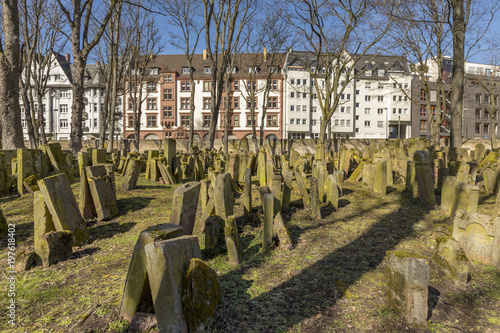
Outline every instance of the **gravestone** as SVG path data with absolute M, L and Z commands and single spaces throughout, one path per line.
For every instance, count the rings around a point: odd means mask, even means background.
M 174 168 L 173 170 L 175 155 L 176 157 L 176 143 L 175 139 L 165 139 L 164 142 L 164 156 L 167 160 L 167 165 L 169 169 L 171 174 L 174 174 Z
M 338 209 L 339 193 L 337 183 L 338 179 L 333 175 L 328 175 L 327 180 L 327 203 L 337 210 Z
M 243 200 L 244 212 L 244 216 L 248 216 L 251 213 L 252 209 L 252 200 L 251 179 L 251 170 L 252 169 L 248 168 L 245 170 L 244 177 L 244 183 Z
M 273 237 L 277 236 L 279 240 L 279 244 L 280 248 L 286 249 L 288 250 L 292 250 L 292 241 L 289 230 L 284 221 L 281 212 L 279 212 L 274 219 L 273 224 Z
M 310 206 L 310 199 L 304 181 L 304 179 L 298 167 L 296 167 L 294 171 L 294 173 L 297 185 L 298 188 L 302 198 L 303 204 L 305 208 L 309 208 Z
M 101 164 L 84 168 L 86 175 L 97 216 L 100 221 L 109 219 L 118 214 L 118 208 L 115 196 L 113 190 L 112 179 L 109 177 L 105 166 Z
M 34 240 L 35 252 L 39 253 L 40 249 L 40 245 L 41 237 L 49 232 L 56 231 L 52 217 L 44 200 L 42 193 L 38 191 L 34 193 Z M 7 233 L 7 228 L 5 228 L 5 234 Z M 0 232 L 0 237 L 3 237 L 1 233 Z M 5 227 L 8 225 L 5 223 Z
M 272 186 L 272 193 L 274 197 L 274 214 L 277 214 L 280 210 L 281 212 L 281 203 L 283 198 L 282 187 L 282 176 L 280 175 L 273 175 Z
M 442 187 L 441 196 L 441 210 L 450 216 L 454 216 L 458 202 L 457 193 L 457 189 L 458 185 L 457 180 L 455 176 L 446 176 L 444 180 Z
M 457 241 L 451 237 L 438 237 L 436 240 L 436 250 L 433 259 L 434 263 L 457 285 L 464 285 L 467 283 L 468 275 L 468 268 L 467 263 L 468 261 L 464 251 L 460 247 Z
M 415 152 L 413 159 L 414 163 L 415 177 L 415 182 L 417 186 L 418 190 L 418 197 L 422 203 L 431 207 L 435 206 L 436 202 L 435 194 L 434 189 L 433 173 L 432 169 L 430 165 L 430 159 L 429 155 L 427 151 L 420 150 Z
M 39 239 L 37 254 L 41 259 L 43 267 L 48 267 L 56 263 L 61 260 L 68 258 L 72 253 L 72 248 L 74 240 L 73 233 L 67 229 L 62 231 L 52 231 L 45 234 Z
M 427 326 L 428 304 L 428 287 L 430 275 L 429 263 L 427 258 L 413 253 L 398 251 L 390 251 L 386 253 L 388 258 L 387 271 L 387 276 L 388 282 L 387 295 L 390 305 L 402 313 L 411 327 L 419 327 L 423 328 Z
M 311 213 L 311 217 L 314 219 L 321 219 L 320 202 L 319 192 L 318 187 L 318 182 L 316 178 L 315 177 L 311 177 L 309 178 L 310 188 L 310 197 Z
M 137 186 L 137 182 L 139 177 L 139 175 L 143 166 L 143 162 L 139 159 L 131 158 L 128 164 L 122 181 L 122 185 L 121 190 L 124 191 L 128 191 L 133 189 Z
M 130 322 L 136 312 L 148 312 L 152 311 L 152 303 L 151 290 L 149 284 L 144 247 L 148 244 L 165 240 L 179 237 L 183 235 L 183 228 L 177 225 L 169 223 L 149 227 L 140 233 L 134 248 L 129 266 L 119 309 L 119 315 Z
M 1 208 L 0 209 L 0 238 L 1 238 L 5 237 L 8 233 L 8 224 L 3 212 Z
M 373 182 L 373 193 L 377 195 L 384 196 L 386 195 L 387 183 L 387 166 L 388 162 L 386 159 L 380 158 L 375 160 L 375 170 Z
M 224 242 L 224 232 L 225 222 L 220 216 L 214 215 L 207 218 L 205 222 L 205 230 L 204 228 L 205 236 L 205 250 L 214 250 L 220 247 Z
M 57 231 L 71 230 L 75 238 L 75 245 L 81 244 L 88 236 L 88 232 L 86 228 L 85 223 L 79 211 L 78 206 L 67 177 L 66 174 L 59 174 L 39 180 L 38 184 L 43 195 L 43 197 L 53 219 Z
M 57 172 L 66 174 L 70 182 L 74 180 L 73 174 L 69 165 L 67 164 L 65 155 L 61 147 L 60 143 L 49 143 L 44 145 L 44 149 L 53 167 Z
M 477 213 L 464 213 L 457 210 L 453 223 L 453 238 L 456 239 L 459 245 L 464 251 L 469 260 L 475 260 L 483 264 L 495 266 L 500 268 L 500 218 Z
M 282 196 L 282 211 L 286 211 L 289 210 L 290 206 L 291 195 L 293 179 L 293 171 L 288 169 L 284 169 L 284 178 Z
M 216 214 L 225 220 L 227 219 L 227 217 L 233 214 L 233 205 L 234 199 L 233 194 L 230 174 L 226 173 L 217 176 L 215 181 L 214 192 L 214 202 Z
M 200 188 L 200 182 L 192 181 L 178 187 L 175 191 L 172 200 L 172 208 L 170 218 L 171 223 L 179 225 L 183 228 L 185 235 L 191 235 L 193 231 L 198 203 Z
M 262 251 L 268 251 L 272 246 L 273 227 L 274 215 L 275 200 L 273 195 L 268 193 L 264 195 L 264 225 L 263 236 Z
M 235 217 L 232 215 L 226 219 L 225 224 L 225 240 L 228 253 L 229 264 L 236 265 L 240 264 L 242 251 L 240 243 L 238 229 L 236 224 Z

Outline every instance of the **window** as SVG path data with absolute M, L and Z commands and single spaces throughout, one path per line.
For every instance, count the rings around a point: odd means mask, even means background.
M 190 91 L 190 81 L 181 81 L 181 91 Z
M 22 128 L 26 128 L 27 127 L 27 123 L 26 119 L 21 119 L 22 127 Z
M 172 110 L 172 106 L 167 106 L 163 107 L 163 117 L 170 118 L 172 118 L 173 115 Z
M 190 98 L 180 98 L 180 103 L 181 101 L 180 108 L 180 109 L 185 110 L 191 109 L 190 108 Z
M 147 109 L 150 110 L 157 109 L 157 105 L 156 98 L 148 98 L 147 101 Z
M 148 94 L 150 92 L 155 92 L 158 90 L 156 89 L 157 83 L 155 82 L 147 82 L 147 90 Z
M 334 122 L 334 126 L 339 126 L 339 119 L 335 119 Z
M 272 90 L 277 90 L 277 80 L 273 80 L 270 82 L 269 89 Z
M 304 99 L 307 98 L 307 94 L 305 93 L 301 94 L 304 96 L 302 96 Z
M 248 90 L 252 90 L 252 91 L 256 90 L 257 86 L 256 82 L 255 80 L 251 81 L 252 80 L 247 80 L 247 86 Z
M 61 89 L 60 92 L 60 97 L 63 98 L 69 98 L 70 96 L 69 90 L 67 90 Z
M 371 101 L 371 96 L 370 95 L 366 95 L 365 97 L 365 101 Z
M 234 82 L 234 90 L 237 91 L 239 90 L 239 81 L 237 80 L 235 81 Z
M 212 72 L 212 68 L 208 66 L 204 67 L 204 73 L 207 74 L 211 74 Z
M 426 106 L 422 105 L 420 107 L 420 116 L 427 116 L 427 111 Z
M 431 106 L 432 115 L 435 116 L 436 116 L 436 106 Z
M 293 105 L 290 106 L 290 111 L 293 112 L 295 111 L 295 106 Z
M 186 127 L 188 127 L 190 124 L 190 115 L 181 115 L 181 126 Z
M 420 123 L 420 131 L 423 132 L 427 131 L 427 120 L 421 120 Z
M 247 127 L 251 127 L 254 124 L 256 124 L 256 120 L 257 116 L 255 116 L 254 115 L 253 120 L 251 115 L 247 115 Z
M 421 89 L 420 94 L 420 100 L 423 101 L 425 100 L 425 90 L 423 89 Z
M 360 132 L 359 128 L 355 128 L 355 132 L 358 133 Z
M 369 108 L 365 108 L 364 113 L 366 114 L 370 114 L 371 113 L 371 109 Z
M 267 126 L 272 127 L 277 127 L 278 125 L 278 116 L 276 115 L 267 115 Z
M 172 75 L 170 74 L 168 75 L 163 75 L 163 81 L 166 82 L 172 82 Z
M 303 84 L 304 86 L 307 85 L 307 80 L 305 79 L 303 79 Z
M 294 79 L 290 79 L 290 84 L 293 85 L 295 84 L 295 80 Z
M 253 107 L 253 108 L 257 108 L 257 97 L 254 97 L 253 101 L 252 103 L 251 98 L 247 98 L 247 108 L 249 109 Z
M 238 109 L 240 108 L 239 101 L 239 97 L 234 97 L 233 100 L 234 109 Z
M 203 115 L 203 127 L 209 127 L 210 125 L 210 123 L 211 115 Z
M 351 113 L 351 107 L 346 107 L 346 113 L 349 114 Z
M 382 77 L 385 76 L 385 70 L 383 70 L 379 69 L 378 72 L 378 76 Z
M 148 74 L 151 75 L 155 75 L 159 74 L 159 68 L 155 67 L 151 67 L 153 68 L 149 68 Z
M 313 106 L 312 108 L 312 112 L 316 113 L 317 111 L 317 106 Z
M 295 119 L 294 118 L 290 118 L 290 125 L 294 125 L 295 121 Z
M 393 108 L 393 114 L 396 114 L 397 112 L 397 108 Z
M 345 120 L 343 119 L 341 119 L 340 124 L 341 127 L 344 127 L 345 125 Z
M 291 92 L 290 95 L 291 98 L 294 98 L 295 97 L 295 93 L 293 92 Z
M 129 115 L 128 118 L 128 127 L 133 127 L 134 125 L 134 117 L 133 115 Z
M 307 125 L 307 119 L 305 118 L 302 119 L 302 124 L 305 125 Z
M 365 127 L 371 127 L 371 121 L 365 121 L 364 124 Z
M 366 90 L 367 89 L 371 89 L 371 82 L 366 82 L 365 85 Z
M 258 73 L 259 70 L 257 66 L 253 66 L 249 67 L 249 73 Z
M 347 94 L 346 96 L 348 97 L 345 99 L 350 100 L 351 98 L 351 94 Z
M 475 118 L 477 119 L 481 119 L 481 109 L 476 109 L 475 112 Z
M 379 128 L 383 128 L 384 126 L 384 122 L 382 121 L 377 121 L 377 127 Z
M 147 127 L 156 127 L 156 115 L 148 115 L 147 118 Z
M 164 89 L 163 92 L 163 100 L 172 100 L 173 98 L 173 96 L 172 89 Z
M 205 92 L 211 91 L 212 85 L 212 81 L 210 81 L 206 80 L 208 81 L 203 81 L 203 91 L 207 91 Z
M 377 98 L 378 102 L 383 102 L 384 101 L 384 97 L 382 96 L 378 96 Z
M 345 113 L 345 107 L 341 107 L 340 109 L 340 113 Z
M 318 120 L 314 119 L 312 121 L 312 126 L 316 126 L 317 125 L 317 121 Z
M 357 108 L 361 105 L 358 103 L 356 103 L 355 106 Z
M 233 116 L 234 120 L 234 125 L 235 127 L 239 127 L 240 126 L 239 121 L 239 115 L 235 115 Z
M 304 105 L 302 107 L 302 112 L 307 112 L 307 107 L 308 106 Z
M 347 120 L 346 121 L 346 126 L 349 126 L 347 127 L 351 126 L 351 120 L 349 119 Z
M 188 67 L 182 67 L 182 74 L 189 74 L 190 72 L 190 68 Z
M 211 97 L 204 97 L 203 100 L 203 109 L 211 109 Z
M 383 89 L 384 88 L 384 84 L 382 83 L 378 83 L 378 89 Z
M 378 108 L 377 110 L 377 114 L 381 115 L 384 114 L 384 109 L 382 108 Z
M 489 132 L 489 124 L 483 124 L 483 134 L 488 134 Z
M 268 97 L 268 103 L 267 107 L 273 109 L 274 109 L 278 108 L 278 104 L 277 106 L 278 100 L 277 102 L 278 98 L 279 97 Z
M 297 79 L 297 85 L 300 85 L 301 83 L 301 79 Z
M 68 113 L 68 105 L 66 104 L 60 104 L 60 112 L 63 113 Z
M 60 128 L 68 128 L 68 120 L 66 119 L 60 119 Z
M 355 93 L 357 95 L 359 95 L 360 91 L 358 90 L 356 90 Z
M 481 134 L 481 123 L 475 123 L 475 134 Z
M 372 70 L 367 70 L 365 73 L 366 76 L 372 76 Z

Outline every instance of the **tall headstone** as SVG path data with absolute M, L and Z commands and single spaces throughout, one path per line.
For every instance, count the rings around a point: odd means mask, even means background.
M 172 201 L 172 207 L 170 219 L 171 223 L 179 225 L 183 228 L 185 235 L 191 235 L 194 227 L 200 190 L 200 182 L 193 181 L 184 184 L 175 190 Z
M 282 196 L 282 211 L 287 211 L 290 207 L 291 195 L 293 179 L 293 171 L 288 169 L 284 169 L 284 178 Z
M 108 175 L 105 167 L 102 163 L 101 165 L 90 166 L 85 168 L 85 172 L 96 212 L 99 220 L 106 220 L 118 214 L 118 208 L 115 196 L 113 190 L 112 181 Z
M 264 199 L 264 226 L 263 237 L 262 250 L 265 251 L 269 250 L 272 246 L 273 227 L 274 213 L 274 196 L 271 194 L 265 194 Z
M 252 201 L 251 180 L 251 170 L 252 169 L 248 168 L 245 170 L 244 177 L 244 184 L 243 197 L 244 215 L 246 216 L 250 214 L 252 210 Z
M 217 176 L 215 183 L 214 190 L 214 202 L 215 206 L 216 214 L 225 220 L 230 216 L 233 215 L 233 207 L 234 199 L 233 194 L 230 174 L 226 173 Z
M 318 186 L 318 182 L 316 178 L 315 177 L 311 177 L 309 178 L 310 188 L 310 197 L 311 213 L 311 217 L 314 219 L 321 219 L 320 202 Z

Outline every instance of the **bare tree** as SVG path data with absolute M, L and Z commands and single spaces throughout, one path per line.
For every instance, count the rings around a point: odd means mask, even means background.
M 208 58 L 210 62 L 210 66 L 212 79 L 211 96 L 211 119 L 209 131 L 209 149 L 213 148 L 217 126 L 219 113 L 225 82 L 229 82 L 236 52 L 240 47 L 240 38 L 246 26 L 249 22 L 256 10 L 256 0 L 203 0 L 204 8 L 205 38 Z M 227 150 L 227 134 L 226 138 L 225 150 Z
M 3 17 L 2 26 L 2 34 L 0 42 L 0 110 L 1 128 L 2 149 L 12 149 L 24 147 L 23 136 L 21 122 L 21 111 L 19 101 L 20 50 L 20 46 L 19 42 L 20 38 L 18 4 L 18 0 L 2 0 Z
M 341 96 L 349 84 L 365 72 L 364 70 L 357 72 L 353 69 L 355 64 L 370 51 L 375 48 L 387 32 L 400 5 L 399 0 L 388 3 L 382 9 L 379 3 L 362 0 L 330 1 L 315 0 L 285 0 L 286 19 L 288 23 L 296 29 L 302 40 L 304 46 L 309 53 L 296 58 L 310 74 L 314 84 L 312 92 L 316 97 L 322 113 L 319 142 L 324 143 L 326 132 L 332 117 L 339 105 Z M 389 14 L 382 19 L 382 13 Z
M 194 129 L 195 93 L 196 83 L 194 79 L 194 71 L 193 60 L 204 25 L 199 22 L 202 18 L 199 14 L 201 11 L 201 3 L 196 0 L 173 0 L 162 3 L 165 14 L 169 19 L 169 23 L 178 29 L 180 33 L 170 32 L 171 44 L 181 50 L 183 50 L 189 70 L 190 88 L 190 122 L 189 129 L 188 150 L 191 151 L 193 145 Z
M 70 6 L 67 2 L 63 3 L 62 0 L 57 0 L 60 7 L 70 28 L 70 34 L 66 35 L 72 45 L 74 65 L 74 69 L 72 72 L 72 87 L 73 99 L 71 123 L 70 144 L 69 146 L 75 155 L 82 147 L 82 121 L 84 110 L 84 78 L 87 59 L 92 49 L 96 46 L 105 30 L 106 26 L 112 15 L 114 7 L 121 0 L 111 0 L 104 11 L 105 15 L 99 21 L 100 26 L 94 36 L 89 36 L 93 14 L 95 17 L 94 0 L 73 0 Z
M 127 84 L 125 88 L 129 96 L 133 112 L 134 144 L 136 151 L 139 151 L 139 146 L 142 110 L 142 105 L 147 98 L 150 92 L 156 89 L 158 79 L 157 74 L 151 73 L 149 66 L 163 48 L 160 42 L 161 37 L 152 13 L 144 9 L 140 6 L 129 6 L 127 18 L 129 29 L 125 38 L 131 47 L 130 57 L 127 63 L 127 68 L 125 74 L 125 80 Z
M 37 148 L 40 141 L 43 145 L 47 142 L 45 130 L 43 99 L 48 90 L 47 85 L 49 74 L 55 63 L 59 52 L 64 47 L 64 43 L 60 43 L 61 35 L 60 31 L 61 27 L 60 13 L 57 9 L 55 1 L 45 0 L 24 0 L 20 2 L 21 20 L 21 32 L 23 42 L 21 48 L 21 58 L 22 74 L 20 77 L 20 87 L 29 139 L 31 148 Z

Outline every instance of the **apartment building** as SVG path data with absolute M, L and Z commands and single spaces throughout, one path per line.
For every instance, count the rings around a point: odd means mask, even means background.
M 42 98 L 44 114 L 44 119 L 46 138 L 54 140 L 68 140 L 70 136 L 71 126 L 71 119 L 73 102 L 72 95 L 72 67 L 69 54 L 65 56 L 58 54 L 54 54 L 54 58 L 49 73 L 47 84 L 47 93 Z M 85 107 L 83 117 L 83 140 L 97 139 L 99 136 L 99 130 L 101 127 L 101 121 L 100 112 L 103 107 L 105 91 L 98 64 L 92 64 L 86 66 L 86 72 L 84 78 L 84 84 L 85 90 L 84 95 Z M 24 139 L 28 141 L 27 126 L 22 99 L 21 99 L 21 117 Z M 121 126 L 122 124 L 119 112 L 115 113 L 117 118 L 116 124 L 115 133 L 121 135 Z
M 205 54 L 196 54 L 189 68 L 185 55 L 158 55 L 148 66 L 148 74 L 142 87 L 145 100 L 142 107 L 140 139 L 188 138 L 190 123 L 193 122 L 195 138 L 208 139 L 209 128 L 211 121 L 212 98 L 211 94 L 212 76 L 210 63 Z M 283 87 L 281 71 L 281 64 L 268 62 L 264 53 L 262 54 L 244 54 L 236 57 L 234 66 L 226 73 L 231 75 L 228 85 L 228 93 L 224 89 L 215 136 L 220 139 L 224 137 L 225 112 L 228 107 L 229 139 L 248 137 L 252 134 L 252 124 L 255 123 L 258 137 L 260 124 L 264 121 L 264 138 L 274 137 L 281 138 L 283 107 Z M 130 91 L 124 96 L 129 102 L 123 107 L 127 122 L 124 128 L 124 138 L 130 139 L 134 138 L 133 125 L 133 110 L 130 101 Z M 190 115 L 191 103 L 191 92 L 194 88 L 195 94 L 194 101 L 195 109 L 193 120 Z M 263 105 L 267 105 L 266 118 L 262 119 Z M 193 71 L 194 87 L 190 81 L 190 71 Z M 251 109 L 254 105 L 255 114 L 252 120 Z M 270 83 L 266 82 L 270 73 Z

